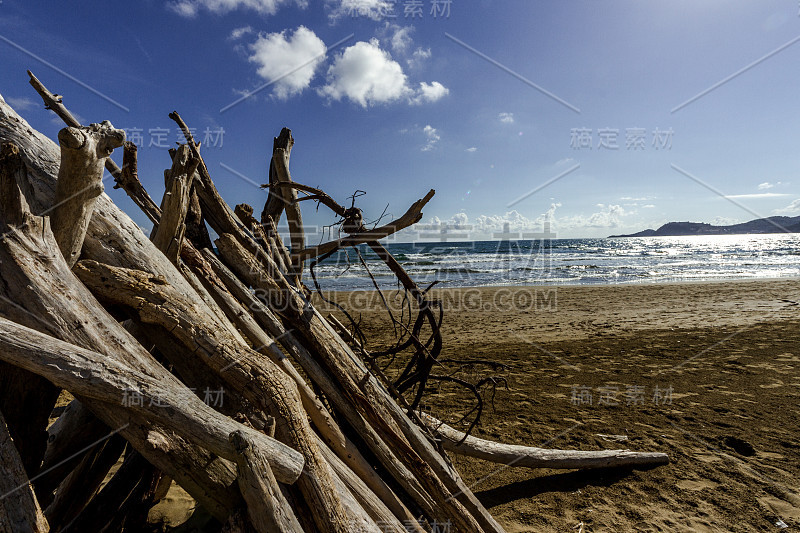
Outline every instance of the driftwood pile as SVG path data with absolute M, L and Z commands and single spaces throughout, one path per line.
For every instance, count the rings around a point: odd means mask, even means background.
M 187 140 L 172 151 L 160 207 L 150 198 L 137 177 L 136 147 L 108 122 L 81 127 L 57 97 L 29 73 L 46 106 L 66 122 L 55 143 L 36 131 L 0 98 L 0 531 L 144 531 L 149 510 L 163 497 L 174 480 L 212 517 L 204 531 L 385 532 L 425 531 L 502 532 L 502 528 L 462 481 L 444 450 L 522 467 L 583 468 L 666 463 L 666 455 L 625 451 L 573 452 L 504 445 L 471 437 L 418 410 L 420 394 L 441 345 L 434 305 L 378 240 L 418 221 L 432 191 L 391 224 L 367 229 L 357 208 L 344 209 L 322 192 L 293 182 L 288 169 L 293 140 L 286 128 L 274 141 L 266 205 L 259 221 L 246 204 L 231 209 L 219 195 L 192 135 L 177 113 L 170 114 L 184 132 Z M 359 343 L 336 319 L 323 317 L 312 304 L 302 277 L 306 261 L 365 243 L 394 271 L 420 316 L 407 333 L 414 356 L 401 381 L 389 382 Z M 306 249 L 299 201 L 310 198 L 330 207 L 340 219 L 343 238 Z M 155 225 L 149 237 L 102 192 L 104 167 Z M 62 389 L 75 398 L 50 426 L 49 419 Z M 291 248 L 285 247 L 275 225 L 285 215 L 291 232 Z M 122 169 L 109 158 L 113 151 L 123 148 Z M 419 334 L 426 320 L 434 331 L 430 337 Z M 207 401 L 212 390 L 225 395 L 217 402 Z M 219 236 L 213 248 L 206 224 Z

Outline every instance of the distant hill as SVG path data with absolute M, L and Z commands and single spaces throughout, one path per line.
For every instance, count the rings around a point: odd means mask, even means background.
M 800 233 L 800 216 L 795 217 L 773 216 L 773 217 L 758 219 L 743 223 L 725 226 L 717 226 L 705 223 L 693 222 L 670 222 L 655 230 L 649 229 L 633 234 L 623 235 L 613 235 L 609 238 L 622 237 L 674 236 L 701 235 L 723 235 L 746 234 L 789 233 Z

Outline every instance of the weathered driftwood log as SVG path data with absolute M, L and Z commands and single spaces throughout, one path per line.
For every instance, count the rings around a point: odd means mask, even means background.
M 264 228 L 253 215 L 253 208 L 249 204 L 244 203 L 238 204 L 234 207 L 234 213 L 248 230 L 252 232 L 257 242 L 266 250 L 268 250 L 268 237 Z
M 0 533 L 16 533 L 22 531 L 36 533 L 45 533 L 49 531 L 49 527 L 40 507 L 15 445 L 9 433 L 2 414 L 0 412 L 0 465 L 3 473 L 0 477 Z
M 305 460 L 303 473 L 298 482 L 320 528 L 327 531 L 347 531 L 349 519 L 342 510 L 340 500 L 333 488 L 330 467 L 321 455 L 301 402 L 295 382 L 266 358 L 226 332 L 224 328 L 217 327 L 207 314 L 199 313 L 197 305 L 170 286 L 142 272 L 112 267 L 85 260 L 77 265 L 76 272 L 90 289 L 105 300 L 130 307 L 142 322 L 161 325 L 173 335 L 176 341 L 203 353 L 204 361 L 238 393 L 274 416 L 277 422 L 276 435 L 302 453 Z
M 276 261 L 276 264 L 284 266 L 284 271 L 290 265 L 292 260 L 288 248 L 286 247 L 274 221 L 271 217 L 267 216 L 265 221 L 262 220 L 262 224 L 266 232 L 270 239 L 270 243 L 282 257 L 282 261 Z
M 120 170 L 113 161 L 108 159 L 105 167 L 112 173 L 116 181 L 114 188 L 122 188 L 135 203 L 153 223 L 157 223 L 160 217 L 160 211 L 152 199 L 146 192 L 140 182 L 138 176 L 137 146 L 133 142 L 127 141 L 123 144 L 123 165 Z
M 193 188 L 190 195 L 189 209 L 185 221 L 186 228 L 185 237 L 199 250 L 206 248 L 212 249 L 213 247 L 205 222 L 199 200 L 196 192 Z
M 448 519 L 458 528 L 468 531 L 502 531 L 502 529 L 468 489 L 456 472 L 436 451 L 417 426 L 412 423 L 397 404 L 330 325 L 277 271 L 276 265 L 267 256 L 260 259 L 269 265 L 269 271 L 231 235 L 223 234 L 216 242 L 222 258 L 241 278 L 263 293 L 273 308 L 278 308 L 309 343 L 309 349 L 322 360 L 347 398 L 347 402 L 336 407 L 346 416 L 354 408 L 377 432 L 382 440 L 397 452 L 398 457 L 413 474 L 410 478 L 402 477 L 398 480 L 408 492 L 420 497 L 416 502 L 428 510 L 431 518 Z M 388 470 L 397 465 L 374 441 L 369 444 Z M 424 488 L 420 492 L 417 483 Z M 351 423 L 358 421 L 353 416 Z
M 463 433 L 425 413 L 419 413 L 420 417 L 431 430 L 441 437 L 444 448 L 452 452 L 506 465 L 516 467 L 562 469 L 581 469 L 619 467 L 654 466 L 670 463 L 666 453 L 633 452 L 629 450 L 614 450 L 584 451 L 547 449 L 494 442 Z
M 100 124 L 92 124 L 88 127 L 68 127 L 61 130 L 58 135 L 61 151 L 61 160 L 52 215 L 52 228 L 57 242 L 69 266 L 73 266 L 79 257 L 96 199 L 103 193 L 102 177 L 107 159 L 115 148 L 122 146 L 125 139 L 125 132 L 114 128 L 108 120 Z
M 230 435 L 231 442 L 238 452 L 237 464 L 239 473 L 237 480 L 243 496 L 247 504 L 247 510 L 250 521 L 258 533 L 287 532 L 285 533 L 303 531 L 293 511 L 283 495 L 273 474 L 266 457 L 250 441 L 248 437 L 240 432 L 235 432 Z
M 289 202 L 283 195 L 282 190 L 270 190 L 268 196 L 261 214 L 261 222 L 264 227 L 268 229 L 268 220 L 273 222 L 273 224 L 277 224 L 284 209 Z M 288 165 L 289 159 L 294 142 L 290 129 L 283 127 L 278 137 L 273 138 L 273 157 L 276 150 L 280 149 L 284 150 L 284 156 Z M 271 185 L 278 182 L 278 177 L 271 157 L 269 172 L 269 182 Z
M 320 447 L 337 475 L 337 487 L 340 492 L 347 491 L 352 494 L 356 501 L 367 513 L 380 528 L 381 532 L 407 533 L 410 531 L 420 533 L 424 531 L 415 517 L 407 511 L 399 517 L 384 502 L 379 496 L 370 489 L 358 475 L 323 442 L 320 442 Z
M 291 267 L 291 273 L 298 277 L 302 272 L 304 261 L 301 254 L 305 248 L 305 238 L 300 207 L 298 203 L 296 190 L 292 188 L 282 187 L 280 191 L 281 197 L 285 203 L 284 208 L 290 232 L 290 238 L 293 260 Z M 272 166 L 275 170 L 278 183 L 292 183 L 288 167 L 289 163 L 289 155 L 285 149 L 279 147 L 273 151 Z
M 185 232 L 185 220 L 189 206 L 191 186 L 199 160 L 195 158 L 187 145 L 182 145 L 174 152 L 172 169 L 165 171 L 165 190 L 160 209 L 162 214 L 157 226 L 154 227 L 151 238 L 153 242 L 167 257 L 173 263 L 177 263 Z
M 295 483 L 303 469 L 303 460 L 299 453 L 275 440 L 217 413 L 186 388 L 173 376 L 167 374 L 154 378 L 110 357 L 53 338 L 0 317 L 0 359 L 45 377 L 60 386 L 80 396 L 111 404 L 125 400 L 128 410 L 144 414 L 155 423 L 174 428 L 185 438 L 233 462 L 238 454 L 227 438 L 231 432 L 239 430 L 249 435 L 269 459 L 277 479 L 287 483 Z
M 265 251 L 267 251 L 283 273 L 286 275 L 291 265 L 287 265 L 285 261 L 286 257 L 283 250 L 278 249 L 276 240 L 273 236 L 268 234 L 264 227 L 253 215 L 253 208 L 247 204 L 239 204 L 235 207 L 234 211 L 237 216 L 243 223 L 254 235 L 256 239 Z

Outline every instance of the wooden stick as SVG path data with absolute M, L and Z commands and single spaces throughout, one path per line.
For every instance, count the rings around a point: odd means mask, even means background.
M 269 192 L 261 217 L 262 223 L 266 228 L 269 220 L 277 224 L 285 207 L 289 202 L 283 196 L 282 191 L 278 190 Z M 289 159 L 294 142 L 290 129 L 283 127 L 278 137 L 273 138 L 273 150 L 270 162 L 269 175 L 269 183 L 274 184 L 278 182 L 277 175 L 273 160 L 275 152 L 279 148 L 284 150 L 284 155 L 288 167 Z
M 435 194 L 435 190 L 431 189 L 425 197 L 417 201 L 399 218 L 381 227 L 349 235 L 345 237 L 316 246 L 307 248 L 298 253 L 292 252 L 292 258 L 295 262 L 317 257 L 343 247 L 354 246 L 372 241 L 377 241 L 412 225 L 418 222 L 422 217 L 422 209 Z
M 293 182 L 279 182 L 262 185 L 262 187 L 277 188 L 292 188 L 301 191 L 311 193 L 309 196 L 299 198 L 299 201 L 308 200 L 315 200 L 320 202 L 341 217 L 346 217 L 347 210 L 326 193 L 320 189 L 291 181 Z
M 278 231 L 275 223 L 272 218 L 268 216 L 265 222 L 261 221 L 272 244 L 273 240 L 278 252 L 283 257 L 283 261 L 276 261 L 277 264 L 282 264 L 286 266 L 291 265 L 291 257 L 289 251 L 286 247 Z
M 162 215 L 157 225 L 154 229 L 151 239 L 158 249 L 162 251 L 173 264 L 177 264 L 186 227 L 184 222 L 189 208 L 190 192 L 194 175 L 200 160 L 194 158 L 188 145 L 181 145 L 174 155 L 172 168 L 165 173 L 165 192 L 162 200 L 161 209 Z
M 406 533 L 412 531 L 419 533 L 425 533 L 415 518 L 403 505 L 401 513 L 390 510 L 386 503 L 375 493 L 370 489 L 360 476 L 355 473 L 343 460 L 321 441 L 320 446 L 326 458 L 330 463 L 342 484 L 341 490 L 348 490 L 355 498 L 359 504 L 380 527 L 382 532 Z
M 444 448 L 452 452 L 514 467 L 562 469 L 583 469 L 617 467 L 652 466 L 668 464 L 670 459 L 666 453 L 634 452 L 627 450 L 614 450 L 584 451 L 547 449 L 494 442 L 473 436 L 468 436 L 424 412 L 420 412 L 419 416 L 442 440 Z
M 202 211 L 196 191 L 193 188 L 190 195 L 189 209 L 185 220 L 186 228 L 185 237 L 199 250 L 206 248 L 212 249 L 213 247 L 205 222 Z
M 116 183 L 113 188 L 122 188 L 131 199 L 145 214 L 154 224 L 158 224 L 161 215 L 161 211 L 146 191 L 140 182 L 138 176 L 137 146 L 133 142 L 127 141 L 123 144 L 123 165 L 118 178 L 115 174 Z M 109 162 L 114 163 L 109 159 L 105 165 L 108 170 Z
M 298 277 L 302 274 L 303 264 L 302 252 L 305 248 L 305 239 L 301 211 L 297 199 L 296 189 L 290 188 L 282 188 L 280 192 L 281 196 L 286 203 L 284 207 L 290 232 L 292 258 L 291 273 Z M 283 148 L 278 148 L 273 153 L 272 163 L 275 170 L 278 183 L 293 183 L 288 168 L 289 156 Z
M 257 221 L 253 215 L 253 208 L 247 204 L 239 204 L 235 207 L 234 211 L 237 216 L 251 232 L 255 235 L 256 239 L 263 248 L 269 252 L 273 260 L 285 275 L 289 270 L 285 263 L 283 253 L 277 249 L 276 242 L 273 236 L 268 235 L 263 226 Z

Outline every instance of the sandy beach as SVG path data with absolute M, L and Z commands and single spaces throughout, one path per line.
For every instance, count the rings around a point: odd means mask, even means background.
M 669 453 L 672 463 L 652 470 L 558 471 L 507 468 L 459 456 L 453 460 L 473 491 L 509 531 L 776 531 L 780 520 L 791 528 L 800 526 L 800 423 L 798 418 L 800 345 L 800 279 L 711 283 L 604 286 L 484 288 L 439 290 L 435 294 L 445 301 L 443 359 L 488 359 L 508 366 L 494 373 L 507 380 L 507 389 L 501 383 L 475 434 L 484 438 L 531 446 L 589 450 L 622 448 Z M 393 341 L 393 332 L 376 293 L 338 293 L 331 296 L 338 301 L 348 301 L 375 351 Z M 425 406 L 443 419 L 457 420 L 465 405 L 465 394 L 443 386 Z M 475 379 L 491 373 L 485 366 L 465 367 L 462 374 Z

